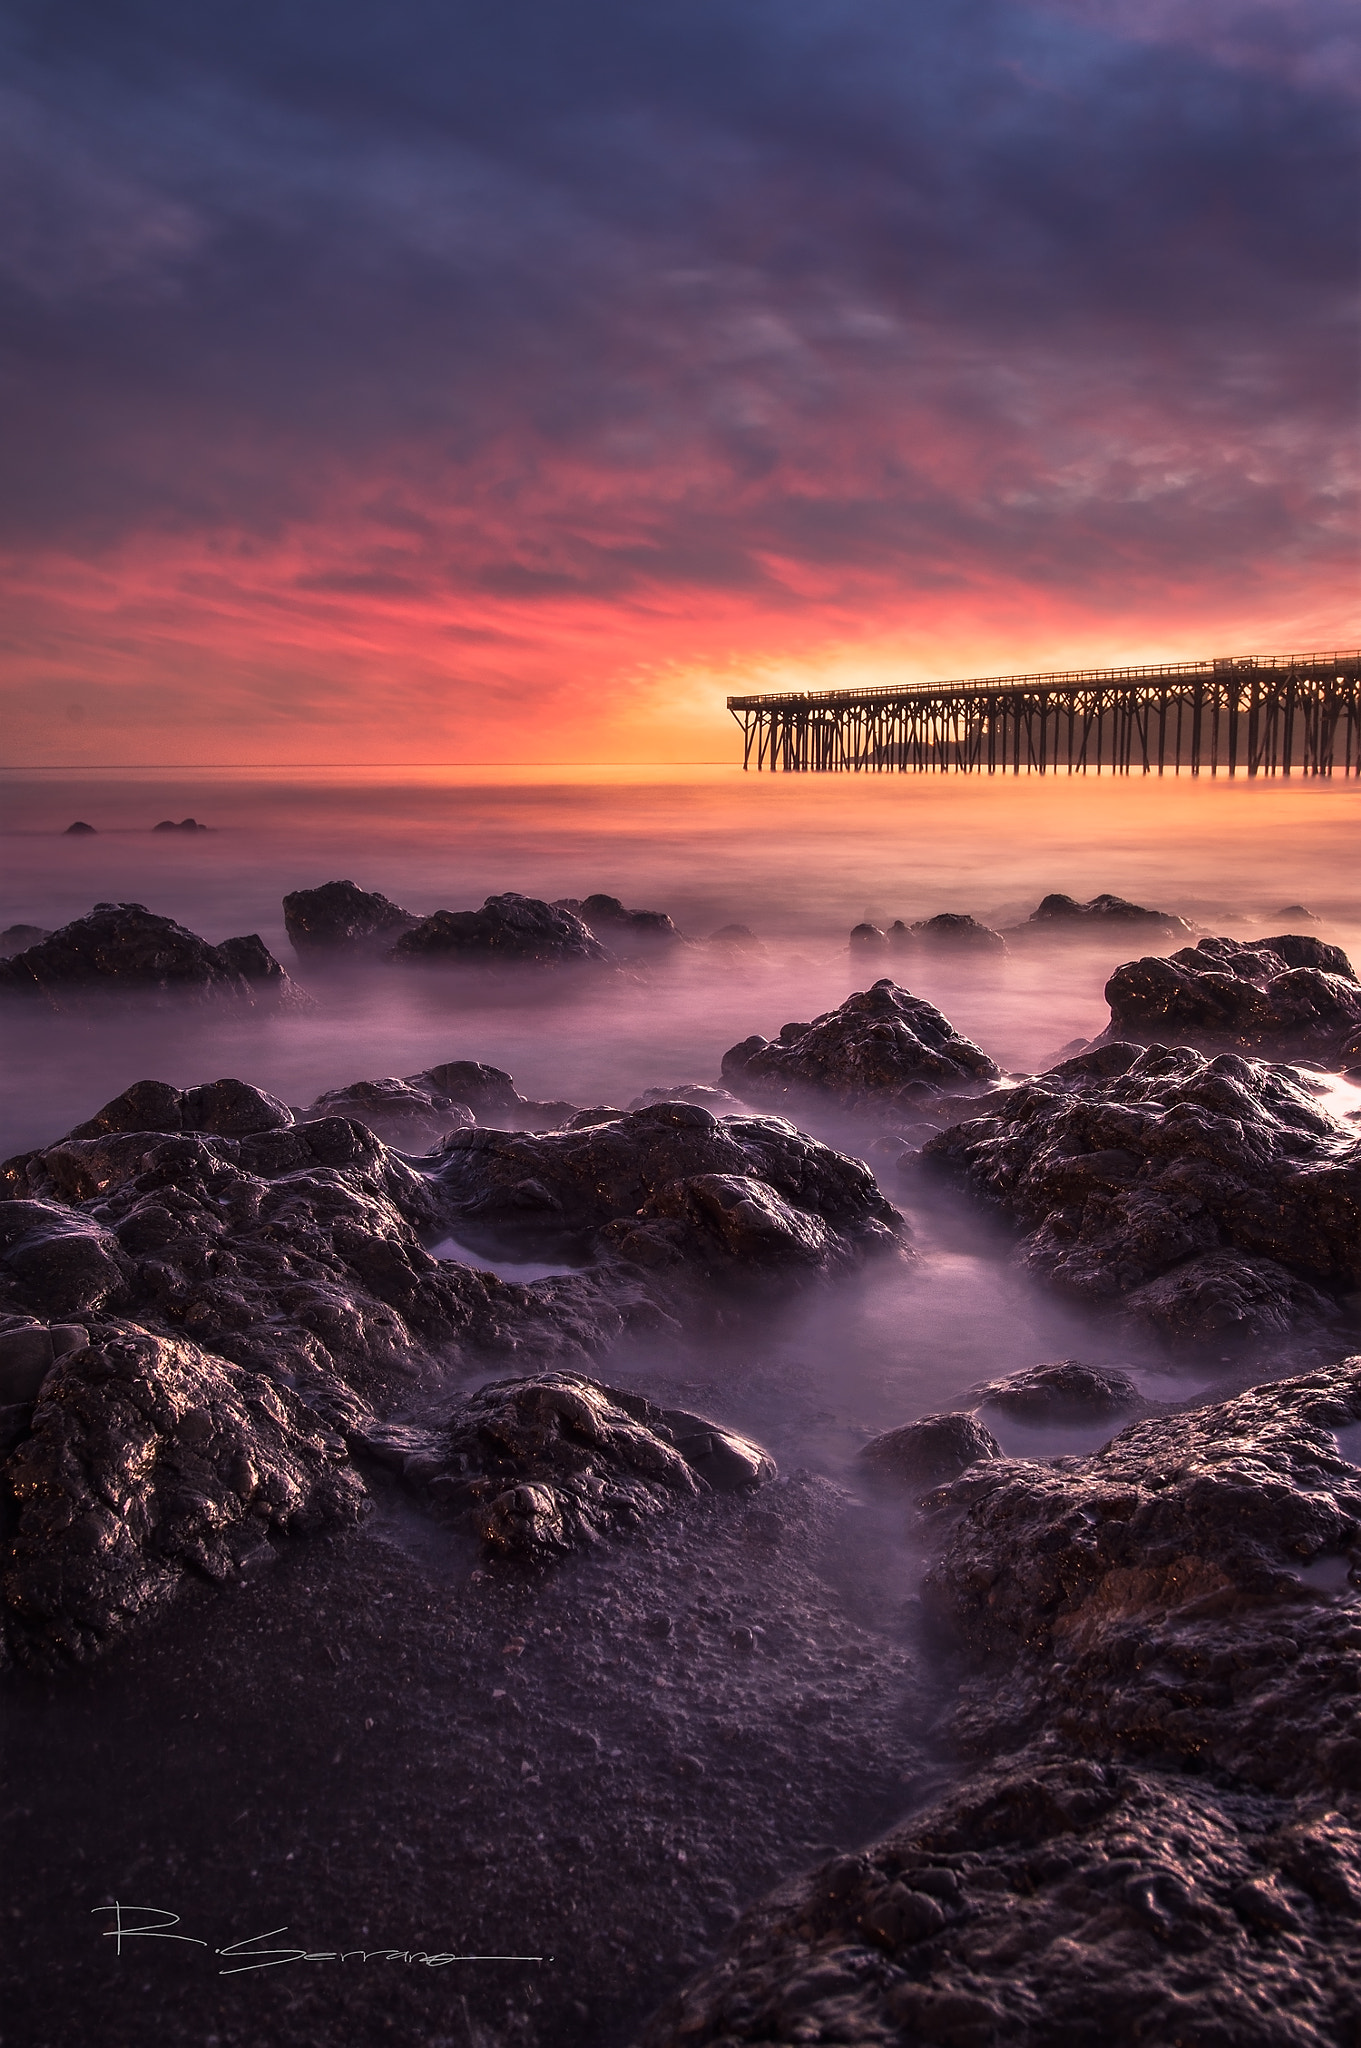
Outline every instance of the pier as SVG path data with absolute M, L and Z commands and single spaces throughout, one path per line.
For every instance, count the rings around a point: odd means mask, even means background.
M 728 709 L 743 731 L 743 768 L 790 772 L 912 772 L 1096 774 L 1361 775 L 1361 651 L 1235 656 L 1193 661 L 822 691 L 728 697 Z

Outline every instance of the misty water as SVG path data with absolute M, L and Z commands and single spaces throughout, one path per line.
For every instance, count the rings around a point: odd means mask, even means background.
M 722 1053 L 738 1040 L 818 1015 L 879 972 L 894 972 L 1013 1074 L 1038 1069 L 1105 1026 L 1104 982 L 1120 959 L 1177 942 L 1012 938 L 1005 955 L 885 961 L 869 970 L 847 950 L 850 927 L 962 910 L 999 929 L 1023 925 L 1043 894 L 1111 891 L 1238 938 L 1303 928 L 1361 955 L 1357 862 L 1361 791 L 1355 784 L 754 777 L 711 768 L 663 771 L 279 773 L 16 774 L 4 786 L 1 922 L 54 927 L 104 900 L 141 902 L 213 940 L 256 931 L 313 1000 L 306 1010 L 240 1015 L 117 1004 L 70 1017 L 15 1009 L 5 1016 L 0 1152 L 49 1143 L 138 1078 L 188 1085 L 235 1075 L 300 1106 L 342 1084 L 473 1058 L 508 1070 L 523 1096 L 624 1108 L 646 1089 L 719 1082 Z M 901 1507 L 864 1493 L 854 1458 L 869 1435 L 927 1413 L 971 1404 L 977 1383 L 1064 1355 L 1126 1367 L 1152 1399 L 1177 1403 L 1266 1369 L 1226 1351 L 1176 1355 L 1034 1288 L 1012 1267 L 1007 1233 L 900 1172 L 874 1121 L 810 1117 L 813 1133 L 865 1158 L 909 1221 L 916 1255 L 761 1309 L 689 1350 L 621 1344 L 604 1376 L 706 1413 L 763 1441 L 786 1473 L 810 1473 L 843 1487 L 848 1520 L 824 1543 L 816 1588 L 775 1569 L 717 1568 L 736 1616 L 786 1617 L 831 1588 L 861 1643 L 835 1663 L 894 1672 L 923 1556 Z M 418 912 L 472 907 L 508 888 L 552 900 L 605 892 L 670 916 L 694 944 L 646 966 L 596 974 L 490 973 L 295 960 L 283 929 L 283 894 L 345 876 Z M 772 1819 L 717 1920 L 832 1842 L 851 1843 L 892 1823 L 910 1795 L 893 1775 L 868 1770 L 861 1791 Z M 213 1718 L 182 1661 L 183 1620 L 101 1676 L 88 1711 L 134 1754 L 147 1730 Z M 619 1633 L 634 1634 L 652 1563 L 620 1556 L 562 1572 L 516 1629 L 549 1635 L 612 1612 L 610 1586 L 622 1586 Z M 190 1742 L 195 1791 L 172 1777 L 137 1819 L 174 1869 L 186 1797 L 218 1828 L 240 1788 Z M 62 1826 L 89 1828 L 93 1861 L 120 1855 L 127 1805 L 101 1781 L 74 1822 L 56 1790 L 35 1866 L 38 1891 L 63 1883 Z M 676 1940 L 609 2020 L 548 2018 L 506 2040 L 611 2040 L 697 1959 Z M 388 1501 L 372 1523 L 370 1555 L 401 1554 L 406 1571 L 464 1585 L 471 1560 L 450 1564 L 446 1539 Z M 307 1723 L 330 1678 L 308 1666 L 283 1731 L 272 1793 L 287 1840 L 294 1778 L 317 1800 Z M 1039 1429 L 984 1411 L 1006 1452 L 1037 1458 L 1096 1447 L 1110 1423 Z M 515 1889 L 493 1844 L 480 1866 L 494 1940 L 513 1938 Z M 572 1757 L 542 1756 L 532 1768 L 544 1814 L 572 1812 Z M 657 1901 L 636 1871 L 609 1906 L 626 1950 Z M 649 1784 L 647 1744 L 631 1749 L 632 1696 L 617 1680 L 626 1715 L 607 1754 Z M 426 1735 L 410 1723 L 371 1797 L 378 1812 Z M 275 1874 L 324 1895 L 325 1875 L 300 1845 Z M 204 1642 L 228 1654 L 247 1610 L 224 1603 Z M 505 1276 L 534 1280 L 552 1261 L 511 1247 L 495 1263 Z M 91 1729 L 72 1698 L 45 1706 L 78 1749 Z M 176 1703 L 144 1721 L 141 1656 Z M 758 1733 L 779 1707 L 755 1682 L 743 1710 Z M 687 1725 L 685 1740 L 711 1772 L 723 1746 Z M 471 1790 L 466 1844 L 497 1832 Z M 193 815 L 209 831 L 156 835 L 156 821 Z M 608 1716 L 597 1679 L 583 1680 L 583 1715 Z M 739 949 L 710 939 L 735 922 L 759 942 Z M 1361 1109 L 1361 1089 L 1329 1083 L 1337 1110 Z M 158 1783 L 149 1751 L 128 1782 Z M 427 1382 L 413 1397 L 427 1413 L 441 1390 Z M 76 817 L 97 827 L 90 837 L 64 834 Z M 448 1240 L 439 1256 L 481 1258 Z M 253 1849 L 252 1885 L 272 1852 Z

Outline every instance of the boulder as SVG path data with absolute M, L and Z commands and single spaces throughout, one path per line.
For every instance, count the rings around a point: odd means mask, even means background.
M 644 1398 L 566 1371 L 482 1386 L 458 1409 L 444 1432 L 428 1435 L 420 1451 L 407 1449 L 408 1431 L 397 1439 L 402 1477 L 445 1517 L 472 1529 L 493 1556 L 539 1563 L 629 1530 L 706 1494 L 753 1489 L 776 1476 L 775 1464 L 757 1445 L 693 1414 L 659 1408 Z M 365 1447 L 383 1453 L 382 1433 Z
M 817 1097 L 853 1109 L 912 1102 L 998 1077 L 999 1069 L 975 1044 L 959 1035 L 938 1009 L 885 978 L 808 1023 L 786 1024 L 775 1041 L 755 1036 L 728 1050 L 722 1061 L 722 1077 L 734 1091 L 750 1101 L 775 1104 Z
M 1081 1422 L 1128 1414 L 1147 1405 L 1133 1377 L 1117 1368 L 1095 1367 L 1074 1358 L 1034 1366 L 978 1385 L 969 1394 L 978 1405 L 990 1407 L 1016 1419 L 1039 1424 Z
M 1324 1324 L 1336 1311 L 1336 1297 L 1361 1285 L 1361 1143 L 1354 1128 L 1321 1110 L 1292 1072 L 1231 1054 L 1209 1059 L 1189 1049 L 1105 1045 L 987 1101 L 985 1116 L 959 1123 L 924 1145 L 920 1160 L 1004 1215 L 1023 1233 L 1018 1259 L 1028 1272 L 1082 1302 L 1110 1304 L 1172 1336 L 1279 1335 L 1298 1322 Z
M 559 899 L 552 907 L 574 913 L 617 958 L 624 960 L 645 959 L 687 943 L 668 915 L 662 912 L 626 909 L 620 899 L 606 894 L 594 894 L 585 899 Z
M 277 1098 L 236 1079 L 225 1079 L 184 1090 L 151 1079 L 135 1083 L 69 1134 L 72 1139 L 94 1139 L 116 1132 L 201 1132 L 230 1138 L 284 1128 L 293 1122 L 293 1112 Z
M 805 1136 L 778 1117 L 716 1117 L 698 1104 L 666 1102 L 566 1129 L 536 1134 L 477 1129 L 453 1132 L 443 1145 L 434 1183 L 463 1243 L 619 1259 L 652 1274 L 692 1272 L 712 1281 L 750 1281 L 768 1272 L 787 1283 L 799 1274 L 840 1270 L 875 1252 L 900 1249 L 904 1226 L 866 1167 Z
M 53 936 L 49 929 L 22 923 L 12 925 L 0 932 L 0 959 L 7 959 Z
M 952 1413 L 926 1417 L 877 1436 L 863 1447 L 859 1458 L 875 1474 L 924 1490 L 954 1478 L 980 1459 L 998 1458 L 1002 1453 L 996 1439 L 969 1413 Z
M 190 816 L 180 821 L 164 820 L 157 823 L 152 829 L 158 833 L 198 833 L 209 829 Z
M 900 920 L 889 929 L 888 940 L 894 952 L 911 953 L 919 950 L 985 954 L 1004 954 L 1008 948 L 1002 935 L 966 914 L 941 913 L 906 926 Z
M 64 830 L 64 836 L 79 836 L 92 835 L 96 834 L 96 828 L 84 821 L 76 820 Z
M 1026 925 L 1014 929 L 1012 936 L 1067 936 L 1098 937 L 1107 929 L 1138 927 L 1169 937 L 1190 936 L 1193 928 L 1187 921 L 1173 914 L 1145 908 L 1113 894 L 1102 893 L 1083 903 L 1061 893 L 1052 893 L 1043 899 Z
M 543 1101 L 521 1096 L 506 1072 L 476 1062 L 455 1060 L 400 1079 L 394 1077 L 356 1082 L 322 1093 L 302 1115 L 309 1118 L 336 1115 L 357 1118 L 387 1142 L 406 1150 L 428 1150 L 453 1132 L 481 1122 L 502 1129 L 556 1129 L 587 1113 L 566 1101 Z
M 745 1106 L 739 1098 L 730 1091 L 706 1084 L 686 1083 L 670 1088 L 653 1088 L 645 1091 L 626 1106 L 630 1110 L 637 1110 L 663 1103 L 680 1102 L 696 1104 L 709 1110 L 716 1116 L 741 1115 L 746 1113 Z
M 862 922 L 853 927 L 849 936 L 849 949 L 853 955 L 878 954 L 887 950 L 889 941 L 884 931 L 869 922 Z
M 378 892 L 366 892 L 349 880 L 338 880 L 310 889 L 291 892 L 282 899 L 285 924 L 290 942 L 297 954 L 384 949 L 403 933 L 413 928 L 420 921 Z
M 368 1501 L 340 1440 L 283 1387 L 204 1352 L 190 1341 L 107 1327 L 60 1360 L 45 1378 L 29 1434 L 12 1454 L 4 1475 L 18 1508 L 17 1529 L 0 1573 L 7 1659 L 41 1670 L 89 1657 L 158 1612 L 192 1574 L 219 1583 L 273 1562 L 272 1534 L 312 1532 L 355 1522 Z
M 0 963 L 0 993 L 40 998 L 57 1011 L 68 1009 L 90 995 L 124 992 L 157 1002 L 214 1001 L 249 1007 L 305 1004 L 307 1000 L 255 935 L 229 940 L 216 947 L 172 920 L 152 913 L 140 904 L 100 903 L 88 914 Z
M 480 911 L 437 911 L 407 931 L 390 950 L 388 958 L 403 963 L 527 964 L 553 967 L 583 964 L 608 965 L 613 957 L 575 913 L 514 892 L 488 897 Z
M 1120 965 L 1105 986 L 1112 1017 L 1106 1036 L 1112 1040 L 1192 1044 L 1203 1050 L 1235 1050 L 1280 1059 L 1312 1059 L 1343 1068 L 1361 1055 L 1361 990 L 1346 953 L 1309 935 L 1287 934 L 1251 942 L 1211 936 L 1166 958 L 1147 957 Z

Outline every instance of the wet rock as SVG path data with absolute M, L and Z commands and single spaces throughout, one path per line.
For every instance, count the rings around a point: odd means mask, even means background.
M 747 1112 L 744 1103 L 730 1091 L 705 1084 L 687 1083 L 670 1088 L 654 1088 L 633 1099 L 626 1107 L 630 1110 L 637 1110 L 663 1103 L 680 1102 L 695 1104 L 707 1109 L 717 1117 L 735 1114 L 742 1115 Z
M 866 1167 L 803 1135 L 780 1118 L 716 1117 L 698 1105 L 670 1101 L 582 1127 L 538 1134 L 477 1130 L 455 1132 L 445 1141 L 433 1180 L 463 1239 L 618 1258 L 651 1274 L 690 1272 L 710 1280 L 841 1269 L 876 1251 L 899 1249 L 903 1226 Z
M 872 923 L 863 922 L 853 927 L 849 936 L 849 947 L 852 955 L 877 954 L 887 950 L 889 942 L 886 934 Z
M 1309 935 L 1286 934 L 1249 943 L 1213 936 L 1166 958 L 1149 957 L 1122 964 L 1105 986 L 1112 1017 L 1107 1037 L 1125 1041 L 1193 1044 L 1203 1050 L 1236 1050 L 1281 1059 L 1317 1059 L 1328 1065 L 1345 1066 L 1361 1052 L 1361 991 L 1346 953 Z
M 998 1076 L 999 1069 L 975 1044 L 959 1035 L 939 1010 L 885 978 L 808 1024 L 788 1023 L 775 1041 L 755 1036 L 728 1050 L 722 1061 L 723 1080 L 748 1100 L 773 1104 L 819 1096 L 847 1108 L 911 1104 L 925 1096 L 965 1088 Z
M 1361 1986 L 1351 1895 L 1361 1878 L 1356 1830 L 1340 1813 L 1314 1819 L 1244 1794 L 1136 1768 L 1040 1754 L 986 1769 L 858 1857 L 844 1857 L 788 1884 L 741 1919 L 715 1962 L 664 2007 L 638 2037 L 637 2048 L 702 2048 L 702 2044 L 826 2041 L 988 2048 L 1003 2042 L 1143 2048 L 1177 2041 L 1212 2048 L 1303 2048 L 1350 2039 Z M 1313 1854 L 1336 1878 L 1331 1902 L 1295 1874 Z
M 1092 1366 L 1072 1358 L 1029 1367 L 1001 1379 L 990 1380 L 970 1390 L 972 1400 L 1019 1419 L 1038 1423 L 1079 1421 L 1129 1413 L 1145 1404 L 1134 1378 L 1116 1368 Z
M 1361 1359 L 1353 1359 L 1201 1409 L 1133 1423 L 1095 1455 L 1036 1464 L 1005 1460 L 978 1466 L 933 1497 L 940 1514 L 959 1516 L 926 1583 L 928 1605 L 979 1669 L 960 1696 L 953 1734 L 970 1748 L 995 1752 L 1048 1725 L 1084 1751 L 1224 1772 L 1231 1780 L 1282 1796 L 1338 1796 L 1361 1781 L 1361 1706 L 1354 1679 L 1361 1629 L 1356 1588 L 1361 1551 Z
M 1102 893 L 1083 903 L 1061 893 L 1052 893 L 1044 898 L 1026 925 L 1015 929 L 1030 936 L 1099 936 L 1105 929 L 1137 927 L 1166 936 L 1190 935 L 1193 928 L 1186 920 L 1172 914 L 1145 908 L 1110 893 Z
M 245 1008 L 307 1001 L 254 934 L 214 946 L 172 920 L 149 912 L 144 905 L 100 903 L 91 912 L 7 960 L 0 960 L 0 994 L 36 996 L 58 1010 L 69 1008 L 90 994 L 129 992 L 146 1000 L 223 1001 Z
M 1024 1234 L 1018 1258 L 1030 1273 L 1081 1301 L 1110 1303 L 1174 1336 L 1267 1335 L 1336 1314 L 1336 1296 L 1361 1284 L 1361 1147 L 1355 1129 L 1322 1111 L 1289 1071 L 1227 1054 L 1211 1060 L 1189 1049 L 1107 1045 L 1069 1060 L 1034 1081 L 988 1098 L 984 1116 L 957 1124 L 925 1144 L 922 1168 L 943 1173 L 1009 1218 Z
M 910 953 L 923 950 L 1001 954 L 1007 952 L 1006 942 L 1001 934 L 966 914 L 942 913 L 906 926 L 899 921 L 889 930 L 889 942 L 896 952 Z
M 283 898 L 283 910 L 288 937 L 297 954 L 385 948 L 420 920 L 378 892 L 366 892 L 349 880 L 337 880 L 312 889 L 292 892 Z
M 84 1326 L 72 1324 L 47 1325 L 31 1319 L 6 1317 L 0 1320 L 0 1404 L 32 1403 L 56 1360 L 72 1350 L 83 1347 L 89 1338 Z
M 221 1583 L 271 1556 L 270 1534 L 307 1533 L 356 1521 L 367 1501 L 342 1442 L 284 1388 L 208 1355 L 189 1341 L 106 1327 L 49 1373 L 27 1437 L 12 1454 L 4 1475 L 18 1506 L 18 1527 L 0 1572 L 7 1654 L 20 1664 L 39 1669 L 89 1657 L 160 1610 L 192 1573 Z
M 96 828 L 84 821 L 77 820 L 66 828 L 64 836 L 79 836 L 95 834 Z
M 394 1077 L 352 1083 L 323 1093 L 303 1114 L 308 1117 L 341 1116 L 358 1118 L 387 1142 L 408 1150 L 428 1150 L 454 1131 L 481 1122 L 503 1129 L 556 1129 L 583 1113 L 577 1105 L 563 1101 L 542 1101 L 521 1096 L 508 1073 L 476 1062 L 455 1060 L 400 1079 Z
M 552 907 L 574 913 L 617 958 L 624 960 L 644 960 L 687 943 L 668 915 L 662 912 L 626 909 L 618 897 L 598 893 L 583 899 L 559 899 Z
M 992 1434 L 968 1413 L 952 1413 L 927 1417 L 882 1434 L 868 1442 L 859 1454 L 864 1465 L 877 1474 L 924 1490 L 955 1478 L 978 1460 L 1000 1458 L 1000 1447 Z
M 751 929 L 744 924 L 734 922 L 717 929 L 709 935 L 709 943 L 735 951 L 764 951 L 763 943 Z
M 645 1399 L 573 1373 L 554 1372 L 482 1387 L 457 1411 L 444 1435 L 432 1441 L 432 1455 L 403 1459 L 403 1476 L 445 1515 L 470 1526 L 494 1555 L 540 1562 L 638 1526 L 706 1493 L 752 1489 L 776 1477 L 775 1464 L 760 1447 L 692 1414 L 659 1408 Z
M 50 930 L 29 924 L 14 924 L 0 932 L 0 958 L 7 959 L 53 936 Z
M 92 1218 L 76 1215 L 60 1204 L 42 1201 L 12 1200 L 0 1206 L 0 1289 L 9 1292 L 14 1308 L 30 1308 L 44 1315 L 60 1317 L 123 1303 L 127 1299 L 130 1268 L 115 1237 Z
M 575 913 L 514 892 L 488 897 L 479 911 L 437 911 L 399 938 L 387 957 L 401 963 L 441 963 L 463 961 L 473 964 L 529 964 L 543 966 L 609 963 L 613 957 Z
M 69 1134 L 74 1140 L 95 1139 L 111 1134 L 129 1132 L 199 1132 L 231 1138 L 284 1128 L 293 1122 L 292 1112 L 278 1099 L 239 1080 L 228 1078 L 184 1090 L 151 1079 L 135 1083 Z
M 200 824 L 193 817 L 187 817 L 181 821 L 165 820 L 158 822 L 152 829 L 159 833 L 177 832 L 184 833 L 196 833 L 210 829 Z

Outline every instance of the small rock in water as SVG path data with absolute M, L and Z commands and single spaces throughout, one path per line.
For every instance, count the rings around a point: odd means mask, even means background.
M 65 836 L 75 836 L 92 835 L 96 834 L 96 828 L 84 821 L 78 819 L 65 829 Z
M 152 828 L 155 832 L 162 833 L 170 832 L 195 833 L 210 829 L 200 824 L 191 816 L 180 821 L 164 820 L 159 822 Z
M 1341 1068 L 1361 1054 L 1361 987 L 1346 953 L 1308 934 L 1284 934 L 1251 943 L 1211 936 L 1166 958 L 1152 956 L 1122 964 L 1104 989 L 1112 1017 L 1106 1036 L 1112 1040 L 1191 1044 L 1203 1050 L 1233 1050 L 1278 1059 L 1315 1059 Z
M 0 993 L 43 997 L 53 1009 L 67 1009 L 89 995 L 126 991 L 159 1000 L 226 1000 L 252 1009 L 261 998 L 277 1005 L 301 1006 L 309 1002 L 254 934 L 212 945 L 183 926 L 136 903 L 98 903 L 93 911 L 0 963 Z
M 1018 1418 L 1037 1422 L 1079 1420 L 1128 1413 L 1144 1404 L 1134 1378 L 1117 1368 L 1092 1367 L 1079 1360 L 1067 1359 L 1028 1368 L 973 1388 L 969 1396 L 980 1404 L 990 1406 Z
M 953 1479 L 977 1461 L 1001 1457 L 1000 1446 L 990 1432 L 969 1413 L 960 1412 L 927 1417 L 885 1433 L 868 1442 L 860 1453 L 861 1461 L 876 1473 L 926 1490 Z
M 488 897 L 479 911 L 437 911 L 410 929 L 395 943 L 387 957 L 397 963 L 449 964 L 461 961 L 484 965 L 512 964 L 557 967 L 578 964 L 609 965 L 614 957 L 577 914 L 515 892 Z
M 775 1042 L 755 1035 L 727 1051 L 722 1062 L 723 1079 L 749 1100 L 774 1103 L 816 1096 L 848 1108 L 904 1103 L 999 1077 L 999 1068 L 979 1047 L 960 1035 L 938 1009 L 884 978 L 808 1024 L 785 1024 Z
M 378 892 L 366 892 L 350 880 L 336 880 L 312 889 L 292 892 L 283 898 L 284 920 L 289 939 L 298 954 L 386 947 L 420 920 Z

